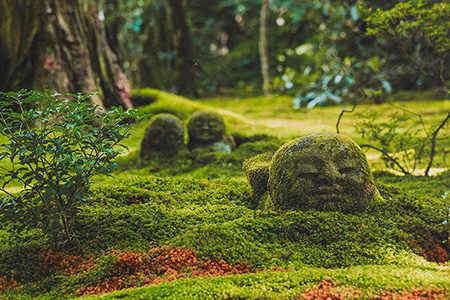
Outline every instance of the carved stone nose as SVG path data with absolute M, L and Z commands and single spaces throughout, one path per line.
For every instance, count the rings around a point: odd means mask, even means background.
M 339 182 L 342 177 L 340 173 L 336 167 L 334 166 L 327 166 L 321 170 L 319 175 L 318 178 L 320 182 L 324 184 L 331 185 L 336 183 Z

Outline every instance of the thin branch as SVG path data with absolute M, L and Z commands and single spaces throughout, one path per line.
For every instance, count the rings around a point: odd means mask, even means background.
M 366 144 L 362 144 L 364 145 L 360 145 L 360 147 L 372 148 L 373 149 L 380 152 L 384 155 L 400 169 L 402 173 L 406 175 L 410 174 L 410 172 L 406 171 L 397 161 L 397 160 L 391 157 L 388 152 L 385 151 L 374 146 Z
M 338 134 L 340 133 L 339 128 L 340 121 L 343 116 L 344 113 L 353 113 L 357 106 L 363 102 L 367 97 L 367 94 L 363 92 L 364 97 L 355 104 L 353 106 L 351 110 L 347 110 L 343 109 L 340 114 L 337 121 L 336 126 L 336 130 Z
M 418 118 L 425 133 L 428 139 L 431 141 L 429 132 L 428 131 L 426 127 L 424 121 L 423 123 L 422 115 L 418 114 L 396 105 L 388 100 L 389 99 L 385 99 L 386 103 L 387 103 L 393 107 L 400 110 L 404 112 L 406 112 L 417 117 L 419 117 Z
M 12 198 L 16 197 L 11 193 L 6 190 L 7 189 L 1 188 L 0 187 L 0 191 L 8 195 L 9 196 L 14 197 Z
M 446 117 L 436 130 L 432 133 L 431 144 L 430 157 L 428 165 L 425 171 L 425 176 L 428 176 L 434 159 L 436 143 L 436 140 L 438 132 L 441 130 L 450 118 L 450 112 L 449 112 Z

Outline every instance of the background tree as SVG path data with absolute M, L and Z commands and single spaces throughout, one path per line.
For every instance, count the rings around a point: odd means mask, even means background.
M 123 72 L 116 54 L 112 50 L 106 38 L 104 23 L 104 15 L 98 13 L 97 3 L 90 0 L 73 0 L 69 1 L 47 0 L 38 1 L 16 0 L 1 0 L 0 7 L 3 15 L 0 24 L 0 71 L 3 79 L 0 83 L 0 90 L 17 90 L 23 88 L 40 90 L 45 89 L 50 89 L 62 92 L 79 92 L 88 93 L 99 92 L 91 100 L 100 106 L 105 107 L 121 105 L 127 108 L 132 107 L 129 85 Z
M 392 8 L 397 2 L 350 0 L 327 1 L 271 0 L 266 15 L 262 9 L 262 0 L 213 0 L 200 3 L 196 1 L 128 0 L 102 0 L 95 3 L 91 0 L 80 0 L 61 3 L 54 0 L 43 0 L 44 6 L 38 6 L 33 2 L 0 0 L 5 16 L 0 24 L 0 49 L 2 56 L 0 63 L 6 79 L 1 84 L 1 89 L 17 89 L 17 87 L 62 86 L 71 91 L 100 91 L 97 103 L 103 97 L 113 103 L 117 102 L 113 95 L 127 95 L 127 90 L 122 80 L 124 74 L 117 68 L 122 65 L 134 88 L 152 87 L 193 97 L 230 90 L 259 93 L 264 85 L 264 74 L 270 73 L 272 91 L 297 96 L 301 101 L 315 103 L 350 101 L 356 95 L 344 87 L 356 85 L 340 71 L 343 63 L 358 67 L 357 75 L 361 82 L 373 88 L 388 86 L 390 90 L 428 88 L 433 86 L 433 81 L 424 79 L 398 52 L 381 38 L 365 35 L 367 24 L 359 6 L 387 9 Z M 267 55 L 260 55 L 260 28 L 267 28 Z
M 175 54 L 176 85 L 180 94 L 193 97 L 198 96 L 196 84 L 194 66 L 194 62 L 190 32 L 187 21 L 187 17 L 185 9 L 185 1 L 175 0 L 167 0 L 169 14 L 173 32 L 173 40 L 176 56 Z
M 268 49 L 268 26 L 269 0 L 262 0 L 261 10 L 260 17 L 260 34 L 259 47 L 261 66 L 261 71 L 263 79 L 263 87 L 264 95 L 268 98 L 271 94 L 270 67 Z
M 106 0 L 106 7 L 108 28 L 115 28 L 115 33 L 111 35 L 118 47 L 121 56 L 124 61 L 125 69 L 135 87 L 151 87 L 173 92 L 190 97 L 197 97 L 198 93 L 195 54 L 191 33 L 189 17 L 185 1 L 139 1 L 133 0 L 127 1 Z

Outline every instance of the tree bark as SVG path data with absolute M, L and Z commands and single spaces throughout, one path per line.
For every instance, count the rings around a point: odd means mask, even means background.
M 49 89 L 64 93 L 99 93 L 92 98 L 93 102 L 103 108 L 120 105 L 126 108 L 132 108 L 130 87 L 116 57 L 107 41 L 103 21 L 99 19 L 96 3 L 91 0 L 42 0 L 38 1 L 20 0 L 0 0 L 0 11 L 6 11 L 0 22 L 0 55 L 3 59 L 0 63 L 0 71 L 6 79 L 0 86 L 1 90 L 17 90 L 23 88 L 40 90 Z
M 261 12 L 260 17 L 260 33 L 259 46 L 261 69 L 263 81 L 263 89 L 265 97 L 271 97 L 271 87 L 270 70 L 268 50 L 268 24 L 269 2 L 271 0 L 262 0 Z
M 176 90 L 175 77 L 175 66 L 174 59 L 165 58 L 160 53 L 175 53 L 175 50 L 172 39 L 172 30 L 171 21 L 167 19 L 169 16 L 167 4 L 165 4 L 156 9 L 150 5 L 146 7 L 145 15 L 153 17 L 146 19 L 143 25 L 143 35 L 145 39 L 143 42 L 143 50 L 140 55 L 134 62 L 137 67 L 137 72 L 132 72 L 135 74 L 134 83 L 141 87 L 151 87 L 167 91 L 171 91 Z M 131 57 L 129 60 L 133 61 Z
M 39 28 L 39 1 L 17 0 L 0 0 L 0 10 L 2 14 L 0 21 L 0 90 L 16 90 L 21 87 L 32 88 L 25 83 L 32 81 L 33 74 L 30 72 L 34 66 L 34 61 L 29 53 L 32 51 L 34 39 Z
M 195 70 L 195 65 L 193 55 L 193 47 L 189 29 L 184 1 L 180 0 L 168 0 L 167 3 L 169 7 L 168 11 L 169 15 L 169 20 L 171 21 L 174 47 L 176 52 L 175 61 L 175 68 L 176 74 L 175 83 L 179 94 L 190 97 L 197 97 L 198 95 Z

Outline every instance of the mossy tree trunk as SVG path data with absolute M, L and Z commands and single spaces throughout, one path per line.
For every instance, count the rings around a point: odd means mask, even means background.
M 145 39 L 143 42 L 143 49 L 134 62 L 137 67 L 137 71 L 134 77 L 134 83 L 141 87 L 151 87 L 168 91 L 176 89 L 175 79 L 176 75 L 174 71 L 175 65 L 172 55 L 175 51 L 172 39 L 172 27 L 168 17 L 167 4 L 159 6 L 157 10 L 152 6 L 147 6 L 144 14 L 153 18 L 146 19 L 143 25 L 143 35 Z
M 269 3 L 270 0 L 262 0 L 261 10 L 260 17 L 260 31 L 259 46 L 261 69 L 263 81 L 263 89 L 265 97 L 271 97 L 271 87 L 270 70 L 268 48 L 268 25 Z
M 188 25 L 185 5 L 185 1 L 179 0 L 167 0 L 169 17 L 172 27 L 173 43 L 176 51 L 175 62 L 176 79 L 175 80 L 176 86 L 180 94 L 190 97 L 198 97 L 194 64 L 193 49 L 189 26 Z
M 0 0 L 0 10 L 3 14 L 0 23 L 0 69 L 1 77 L 5 79 L 0 82 L 0 90 L 17 90 L 23 88 L 40 90 L 49 89 L 61 92 L 99 93 L 93 98 L 94 102 L 102 107 L 116 106 L 120 105 L 131 109 L 130 87 L 122 70 L 117 57 L 107 42 L 103 20 L 99 16 L 96 2 L 92 0 L 42 0 L 38 1 L 20 0 Z

